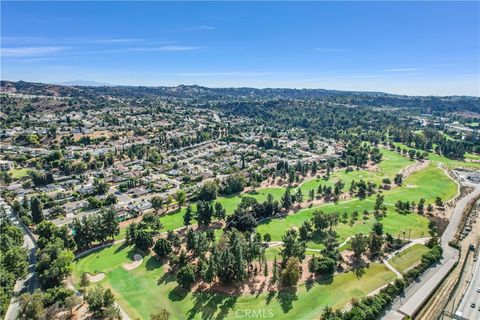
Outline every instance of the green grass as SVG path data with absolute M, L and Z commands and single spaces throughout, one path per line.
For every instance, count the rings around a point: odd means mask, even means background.
M 428 231 L 428 219 L 415 213 L 401 214 L 394 210 L 394 204 L 397 200 L 418 202 L 420 198 L 425 198 L 427 203 L 433 203 L 435 197 L 439 196 L 445 201 L 454 197 L 457 192 L 457 185 L 440 169 L 432 165 L 427 168 L 412 174 L 406 179 L 403 186 L 384 192 L 387 209 L 387 215 L 382 220 L 384 230 L 395 236 L 404 231 L 411 232 L 411 238 L 423 237 Z M 369 233 L 375 220 L 372 213 L 367 221 L 363 221 L 362 211 L 373 211 L 375 198 L 371 197 L 363 200 L 355 199 L 340 202 L 336 204 L 330 203 L 311 208 L 301 210 L 284 218 L 267 220 L 260 224 L 256 230 L 262 234 L 269 233 L 274 241 L 279 241 L 288 229 L 300 227 L 304 221 L 311 218 L 316 210 L 321 210 L 326 213 L 337 212 L 342 213 L 347 212 L 349 219 L 353 211 L 359 211 L 359 219 L 354 225 L 340 223 L 334 228 L 338 234 L 340 242 L 357 233 Z M 307 245 L 310 248 L 323 248 L 319 241 L 309 241 Z
M 12 169 L 9 171 L 12 175 L 12 178 L 17 180 L 22 178 L 28 176 L 29 169 L 25 168 L 21 168 L 23 169 Z
M 348 188 L 353 180 L 357 181 L 362 180 L 367 181 L 371 181 L 377 184 L 380 184 L 383 178 L 388 177 L 393 180 L 394 176 L 400 171 L 414 162 L 395 152 L 382 148 L 381 149 L 383 156 L 383 160 L 379 163 L 378 168 L 374 171 L 360 170 L 356 170 L 349 172 L 342 170 L 335 171 L 328 180 L 324 180 L 321 178 L 315 178 L 305 182 L 300 185 L 303 195 L 307 196 L 309 191 L 313 189 L 316 191 L 319 185 L 323 185 L 332 186 L 339 180 L 343 181 L 345 185 L 345 188 Z
M 411 247 L 398 254 L 390 259 L 389 262 L 392 266 L 402 274 L 414 267 L 419 263 L 420 263 L 422 255 L 428 251 L 428 247 L 421 244 L 416 244 Z
M 434 153 L 435 152 L 428 153 L 428 159 L 429 159 L 436 164 L 440 163 L 450 168 L 463 167 L 476 169 L 480 169 L 480 162 L 473 162 L 450 159 L 438 154 Z M 394 142 L 393 144 L 403 149 L 410 150 L 418 150 L 407 146 L 401 143 Z M 466 153 L 465 158 L 468 159 L 472 157 L 476 159 L 480 158 L 480 156 Z M 424 150 L 419 150 L 422 151 Z
M 396 152 L 381 148 L 383 159 L 378 166 L 377 171 L 355 170 L 351 172 L 344 170 L 335 171 L 327 181 L 320 178 L 314 178 L 301 183 L 300 187 L 305 198 L 308 196 L 308 192 L 312 189 L 316 191 L 319 185 L 333 186 L 337 180 L 342 180 L 345 184 L 345 188 L 349 187 L 352 180 L 358 181 L 362 179 L 366 181 L 372 181 L 379 184 L 384 177 L 390 177 L 391 179 L 401 170 L 413 162 Z M 234 195 L 226 197 L 219 197 L 216 201 L 222 204 L 228 214 L 232 214 L 244 196 L 252 197 L 261 202 L 267 199 L 268 194 L 272 195 L 274 199 L 279 200 L 285 191 L 285 187 L 270 187 L 268 188 L 260 188 L 248 193 Z M 160 219 L 164 227 L 164 230 L 173 230 L 183 227 L 183 218 L 186 208 L 184 207 L 179 210 L 171 212 L 164 216 Z M 195 204 L 191 207 L 195 210 Z M 296 192 L 295 187 L 292 192 Z
M 272 313 L 275 319 L 308 319 L 317 317 L 326 305 L 340 308 L 352 298 L 360 298 L 375 289 L 395 279 L 395 275 L 384 266 L 380 264 L 371 264 L 370 267 L 357 274 L 351 272 L 338 275 L 330 279 L 319 281 L 308 285 L 300 284 L 295 291 L 286 291 L 270 295 L 267 290 L 257 294 L 231 295 L 202 292 L 187 292 L 177 286 L 173 276 L 165 272 L 163 265 L 151 256 L 146 257 L 143 264 L 135 270 L 127 271 L 122 268 L 122 263 L 130 261 L 134 251 L 129 247 L 116 245 L 87 256 L 75 262 L 73 277 L 77 284 L 83 272 L 95 273 L 100 272 L 107 273 L 105 278 L 99 284 L 111 288 L 117 301 L 132 318 L 148 319 L 150 314 L 165 308 L 170 312 L 173 319 L 234 319 L 245 309 L 265 310 Z
M 465 159 L 467 159 L 475 161 L 480 161 L 480 155 L 476 154 L 469 153 L 465 153 Z
M 440 169 L 432 164 L 425 169 L 412 173 L 404 182 L 403 187 L 393 189 L 390 191 L 385 193 L 385 201 L 388 203 L 394 204 L 397 200 L 418 202 L 423 197 L 427 203 L 432 203 L 437 196 L 445 201 L 453 198 L 457 193 L 458 185 Z

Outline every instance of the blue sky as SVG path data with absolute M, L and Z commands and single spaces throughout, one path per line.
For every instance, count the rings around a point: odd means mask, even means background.
M 263 88 L 269 87 L 320 88 L 350 90 L 370 90 L 404 94 L 427 95 L 446 95 L 455 94 L 480 95 L 480 2 L 474 2 L 295 2 L 234 2 L 10 2 L 1 1 L 1 79 L 47 82 L 59 82 L 82 79 L 114 84 L 145 85 L 163 85 L 196 84 L 215 87 L 246 86 Z

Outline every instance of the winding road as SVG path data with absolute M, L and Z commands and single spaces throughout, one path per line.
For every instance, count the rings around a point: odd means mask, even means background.
M 35 252 L 37 247 L 35 238 L 24 224 L 20 220 L 9 205 L 0 196 L 0 205 L 5 211 L 8 218 L 9 218 L 13 225 L 21 229 L 24 235 L 24 242 L 23 247 L 28 250 L 28 258 L 29 260 L 28 273 L 25 279 L 18 279 L 13 290 L 13 296 L 5 316 L 5 320 L 15 320 L 17 317 L 19 309 L 19 305 L 17 297 L 24 292 L 28 292 L 33 293 L 39 286 L 39 282 L 35 270 L 35 265 L 36 261 Z
M 415 315 L 425 302 L 431 295 L 444 278 L 455 265 L 459 258 L 458 250 L 448 245 L 457 231 L 467 204 L 480 195 L 480 184 L 475 184 L 462 177 L 457 177 L 463 185 L 474 188 L 472 192 L 464 196 L 458 200 L 454 209 L 448 225 L 441 238 L 441 245 L 443 249 L 443 258 L 439 263 L 429 269 L 415 282 L 407 288 L 402 296 L 394 302 L 387 310 L 385 316 L 381 319 L 390 320 L 398 320 L 403 319 L 405 315 L 411 316 Z

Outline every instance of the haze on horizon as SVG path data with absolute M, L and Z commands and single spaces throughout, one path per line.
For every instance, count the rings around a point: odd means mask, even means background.
M 208 3 L 120 2 L 113 5 L 109 2 L 21 2 L 1 1 L 1 79 L 53 83 L 60 83 L 78 79 L 121 85 L 172 86 L 183 84 L 193 84 L 211 87 L 306 88 L 364 91 L 380 91 L 397 94 L 420 95 L 463 95 L 480 96 L 480 2 L 431 2 L 413 3 L 381 2 L 361 3 L 355 2 L 251 3 Z

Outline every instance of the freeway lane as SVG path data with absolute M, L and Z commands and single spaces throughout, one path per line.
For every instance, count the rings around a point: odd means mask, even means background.
M 458 260 L 458 250 L 449 246 L 448 243 L 454 236 L 457 230 L 466 206 L 470 201 L 480 195 L 480 185 L 472 183 L 462 177 L 459 177 L 463 185 L 469 186 L 475 188 L 472 192 L 458 200 L 454 209 L 448 225 L 441 238 L 441 245 L 444 251 L 442 260 L 436 265 L 427 270 L 416 282 L 405 290 L 404 296 L 392 304 L 382 319 L 391 320 L 402 319 L 404 315 L 408 315 L 413 316 L 438 286 L 448 272 Z
M 480 292 L 476 292 L 480 290 L 480 261 L 477 259 L 474 272 L 472 278 L 471 282 L 464 296 L 456 313 L 459 317 L 457 318 L 461 319 L 476 320 L 480 319 Z M 471 303 L 475 303 L 475 307 L 471 307 Z M 479 248 L 476 248 L 478 254 Z

